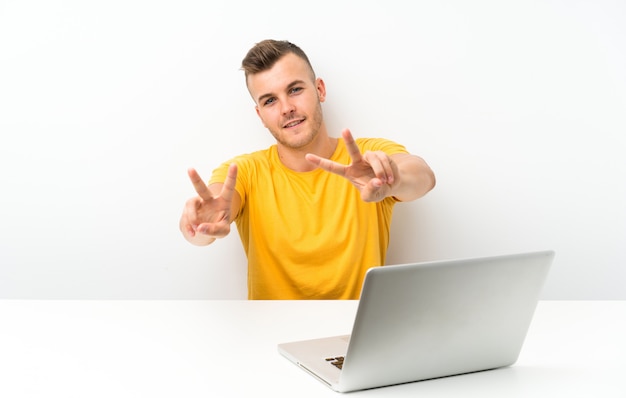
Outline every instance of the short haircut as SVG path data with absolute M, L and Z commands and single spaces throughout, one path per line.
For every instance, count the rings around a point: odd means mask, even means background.
M 292 53 L 304 60 L 310 68 L 312 79 L 315 80 L 315 74 L 308 58 L 304 51 L 296 45 L 286 40 L 276 40 L 268 39 L 260 42 L 250 49 L 242 62 L 241 68 L 245 74 L 246 84 L 249 76 L 261 72 L 271 69 L 277 61 L 287 54 Z

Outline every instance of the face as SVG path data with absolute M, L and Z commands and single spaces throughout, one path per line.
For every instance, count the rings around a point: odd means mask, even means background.
M 248 88 L 256 104 L 255 109 L 263 124 L 271 133 L 280 145 L 293 149 L 301 149 L 312 143 L 318 135 L 323 126 L 323 119 L 321 105 L 325 98 L 325 86 L 321 79 L 314 79 L 313 74 L 305 61 L 293 54 L 287 54 L 277 61 L 275 65 L 269 70 L 248 76 Z

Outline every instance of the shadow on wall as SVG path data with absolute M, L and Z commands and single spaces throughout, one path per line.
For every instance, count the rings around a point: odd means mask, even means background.
M 433 219 L 431 206 L 425 205 L 418 202 L 412 203 L 400 203 L 395 206 L 390 235 L 390 243 L 387 255 L 387 264 L 400 264 L 431 260 L 435 259 L 436 253 L 431 249 L 434 245 L 432 232 Z M 419 200 L 426 201 L 424 198 Z

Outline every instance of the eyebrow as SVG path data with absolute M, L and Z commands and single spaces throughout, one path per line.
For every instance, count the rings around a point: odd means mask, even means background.
M 260 104 L 264 100 L 268 98 L 274 97 L 275 95 L 271 93 L 267 93 L 258 97 L 257 102 L 258 103 Z M 301 85 L 305 83 L 303 80 L 296 80 L 292 82 L 287 86 L 287 91 L 294 87 L 294 86 Z

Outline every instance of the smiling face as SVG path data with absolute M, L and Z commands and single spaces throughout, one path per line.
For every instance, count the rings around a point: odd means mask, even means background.
M 307 148 L 314 142 L 321 132 L 326 136 L 321 106 L 326 94 L 324 82 L 320 79 L 315 79 L 313 71 L 303 59 L 292 53 L 288 53 L 279 59 L 270 69 L 257 73 L 249 75 L 247 79 L 248 89 L 256 104 L 255 109 L 263 124 L 271 133 L 277 141 L 279 145 L 291 149 L 301 150 Z

